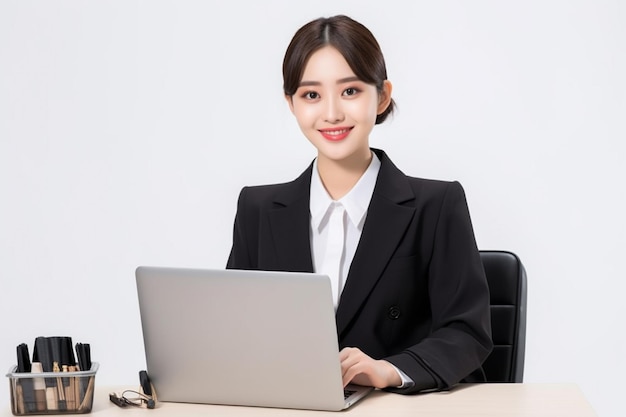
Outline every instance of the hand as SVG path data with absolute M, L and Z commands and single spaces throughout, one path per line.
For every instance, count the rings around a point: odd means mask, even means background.
M 357 348 L 343 348 L 339 354 L 340 358 L 344 387 L 349 383 L 366 386 L 372 386 L 378 388 L 384 388 L 392 386 L 400 386 L 402 382 L 398 373 L 394 367 L 388 362 L 384 360 L 375 360 L 370 357 Z

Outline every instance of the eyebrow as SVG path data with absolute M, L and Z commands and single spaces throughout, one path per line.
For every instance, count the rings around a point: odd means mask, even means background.
M 349 82 L 360 81 L 362 81 L 356 76 L 351 76 L 349 77 L 343 78 L 336 81 L 337 85 Z M 320 86 L 322 82 L 314 81 L 302 81 L 299 83 L 299 87 L 306 86 Z

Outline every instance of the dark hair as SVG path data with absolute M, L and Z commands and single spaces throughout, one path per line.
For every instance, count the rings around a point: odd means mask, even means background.
M 332 46 L 340 52 L 357 77 L 364 82 L 375 86 L 380 94 L 383 90 L 383 85 L 387 77 L 386 67 L 383 55 L 379 45 L 372 33 L 362 24 L 344 15 L 333 16 L 333 17 L 316 19 L 302 26 L 293 37 L 287 49 L 283 62 L 283 87 L 285 95 L 293 96 L 297 90 L 302 78 L 306 64 L 313 53 L 325 46 Z M 381 124 L 394 109 L 395 104 L 392 99 L 386 110 L 377 116 L 375 124 Z

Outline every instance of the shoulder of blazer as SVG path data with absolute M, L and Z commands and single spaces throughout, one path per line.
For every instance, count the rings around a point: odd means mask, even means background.
M 292 181 L 284 183 L 271 184 L 267 185 L 247 186 L 242 190 L 242 195 L 245 194 L 246 203 L 268 208 L 288 206 L 294 202 L 303 198 L 309 198 L 309 193 L 312 169 L 312 163 L 301 175 Z
M 391 160 L 384 151 L 377 149 L 372 149 L 377 155 L 381 161 L 381 167 L 375 190 L 376 195 L 381 196 L 398 204 L 406 203 L 410 201 L 421 201 L 422 203 L 433 199 L 440 200 L 452 188 L 461 186 L 457 181 L 446 181 L 413 177 L 405 175 Z

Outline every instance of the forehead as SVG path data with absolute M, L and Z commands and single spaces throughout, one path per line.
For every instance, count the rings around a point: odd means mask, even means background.
M 348 63 L 341 53 L 335 48 L 331 46 L 326 46 L 312 53 L 306 64 L 303 72 L 302 81 L 320 80 L 334 80 L 354 76 L 354 72 L 350 67 Z

